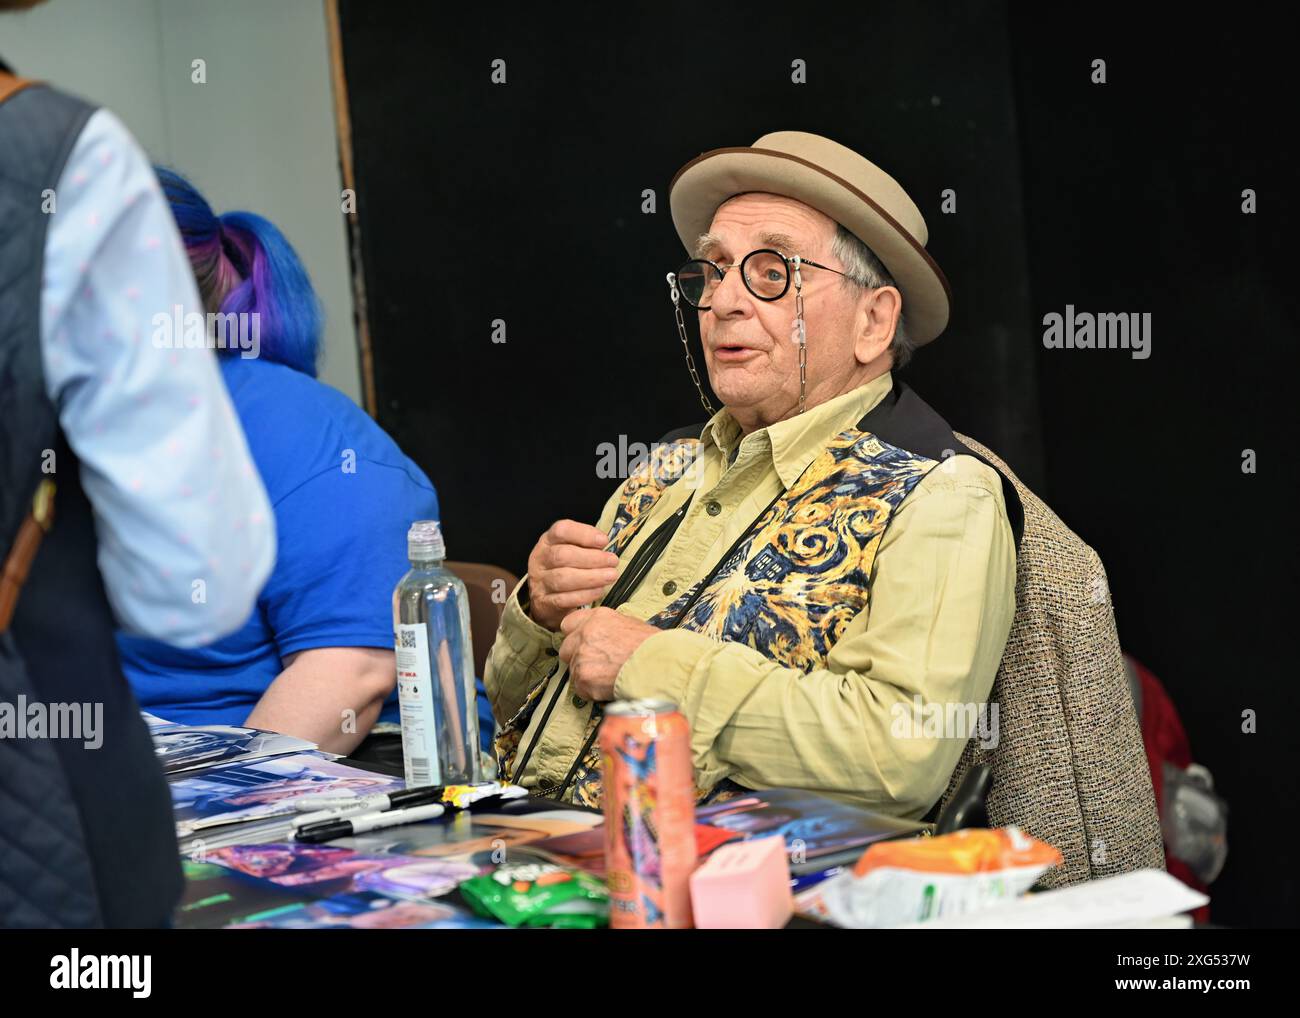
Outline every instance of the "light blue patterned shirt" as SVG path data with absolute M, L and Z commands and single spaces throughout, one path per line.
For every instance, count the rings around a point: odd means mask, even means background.
M 203 645 L 235 630 L 247 620 L 276 557 L 274 518 L 211 349 L 159 344 L 153 316 L 204 310 L 177 229 L 146 156 L 116 116 L 103 109 L 89 117 L 58 183 L 44 256 L 41 341 L 47 393 L 58 409 L 60 424 L 81 465 L 81 482 L 94 511 L 99 543 L 99 566 L 117 622 L 124 630 L 183 646 Z

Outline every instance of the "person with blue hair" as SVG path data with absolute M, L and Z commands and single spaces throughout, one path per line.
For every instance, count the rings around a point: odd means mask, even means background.
M 271 501 L 279 536 L 278 558 L 251 616 L 237 632 L 205 648 L 184 649 L 120 632 L 118 642 L 124 669 L 143 708 L 174 723 L 249 726 L 301 737 L 340 755 L 353 752 L 377 723 L 398 720 L 391 592 L 407 569 L 406 532 L 412 520 L 440 518 L 436 491 L 425 474 L 366 413 L 340 392 L 316 379 L 323 314 L 306 270 L 279 228 L 260 215 L 240 210 L 217 215 L 193 184 L 175 171 L 155 168 L 188 254 L 208 318 L 220 327 L 206 338 L 217 346 L 221 372 Z

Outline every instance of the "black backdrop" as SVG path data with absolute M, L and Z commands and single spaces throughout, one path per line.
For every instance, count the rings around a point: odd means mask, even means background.
M 869 155 L 916 198 L 930 228 L 930 249 L 954 286 L 953 323 L 920 354 L 905 377 L 958 428 L 992 446 L 1100 553 L 1110 573 L 1123 645 L 1162 677 L 1185 720 L 1196 757 L 1210 767 L 1232 806 L 1229 865 L 1213 889 L 1216 920 L 1241 925 L 1295 923 L 1296 879 L 1273 846 L 1291 793 L 1282 752 L 1297 697 L 1282 655 L 1282 582 L 1296 564 L 1283 497 L 1283 351 L 1296 336 L 1295 310 L 1282 300 L 1282 234 L 1295 220 L 1295 196 L 1281 188 L 1278 110 L 1285 64 L 1257 25 L 1151 31 L 1096 15 L 1065 24 L 1001 4 L 866 6 L 855 20 L 812 8 L 656 4 L 641 12 L 557 8 L 525 15 L 425 4 L 340 1 L 379 420 L 437 484 L 452 558 L 495 562 L 519 573 L 538 534 L 557 517 L 593 520 L 615 483 L 596 474 L 598 445 L 643 442 L 703 417 L 681 357 L 663 276 L 684 258 L 668 215 L 667 186 L 678 166 L 708 148 L 746 144 L 771 129 L 821 132 Z M 1043 350 L 1040 319 L 1069 303 L 1084 312 L 1152 312 L 1152 357 L 1136 361 L 1125 351 Z M 1260 214 L 1242 215 L 1240 191 L 1259 191 Z M 1109 84 L 1089 83 L 1092 59 L 1107 59 Z M 806 60 L 808 84 L 790 83 L 792 59 Z M 957 214 L 940 213 L 940 191 L 956 190 Z M 1258 452 L 1258 474 L 1241 473 L 1244 448 Z M 1244 709 L 1258 711 L 1258 733 L 1241 733 Z M 641 212 L 643 188 L 656 190 L 657 213 Z M 506 85 L 489 80 L 494 59 L 506 61 Z M 505 321 L 506 343 L 492 342 L 496 319 Z

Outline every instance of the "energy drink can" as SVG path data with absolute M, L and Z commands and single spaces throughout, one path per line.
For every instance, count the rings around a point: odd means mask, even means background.
M 610 926 L 614 928 L 690 928 L 692 923 L 688 881 L 698 862 L 694 826 L 695 790 L 687 721 L 673 702 L 657 699 L 616 701 L 606 706 L 600 734 L 603 761 L 607 878 L 610 894 Z

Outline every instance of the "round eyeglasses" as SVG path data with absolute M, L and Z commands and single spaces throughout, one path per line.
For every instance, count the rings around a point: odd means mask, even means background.
M 750 253 L 739 263 L 742 281 L 750 293 L 760 300 L 773 301 L 780 299 L 789 289 L 791 277 L 790 259 L 774 249 L 759 249 Z M 675 274 L 676 284 L 682 296 L 690 306 L 701 311 L 710 310 L 712 298 L 730 266 L 725 268 L 708 259 L 693 259 L 683 264 Z M 799 257 L 798 267 L 809 266 L 845 275 L 842 271 Z

